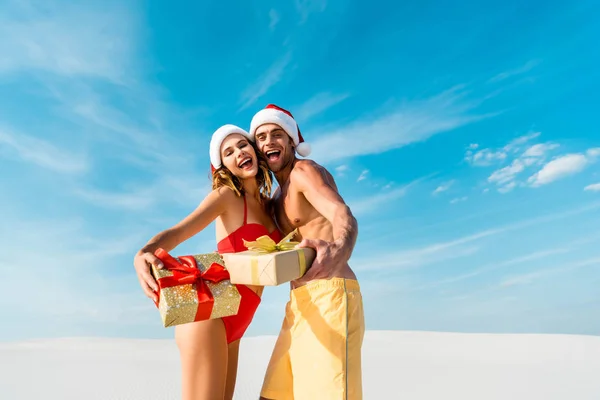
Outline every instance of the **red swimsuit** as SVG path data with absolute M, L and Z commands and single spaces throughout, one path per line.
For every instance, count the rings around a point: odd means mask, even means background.
M 241 339 L 250 324 L 261 301 L 261 297 L 245 285 L 235 285 L 242 296 L 238 314 L 222 318 L 225 327 L 228 343 Z M 243 225 L 223 239 L 217 244 L 218 254 L 242 252 L 247 250 L 242 241 L 255 241 L 259 236 L 267 235 L 277 242 L 281 240 L 281 233 L 276 228 L 273 232 L 269 233 L 266 227 L 257 223 L 247 223 L 247 208 L 246 199 L 244 195 L 244 216 Z

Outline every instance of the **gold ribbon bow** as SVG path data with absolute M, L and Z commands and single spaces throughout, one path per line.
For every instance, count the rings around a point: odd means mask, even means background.
M 267 235 L 264 235 L 258 238 L 254 241 L 250 242 L 243 240 L 244 245 L 246 246 L 248 250 L 262 254 L 266 254 L 281 251 L 286 251 L 295 249 L 295 246 L 299 244 L 299 242 L 289 241 L 298 233 L 296 229 L 290 233 L 277 243 L 271 238 Z

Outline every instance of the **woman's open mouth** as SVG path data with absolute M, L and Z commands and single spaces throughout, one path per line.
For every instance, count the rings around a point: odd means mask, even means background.
M 245 158 L 238 164 L 238 167 L 244 170 L 248 170 L 252 168 L 253 164 L 252 159 L 249 157 Z

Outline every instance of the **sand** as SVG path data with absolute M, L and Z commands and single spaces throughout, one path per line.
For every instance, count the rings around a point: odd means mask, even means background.
M 567 335 L 509 335 L 374 331 L 367 331 L 363 349 L 364 399 L 394 399 L 427 400 L 432 399 L 491 400 L 495 399 L 600 400 L 600 337 Z M 177 348 L 172 340 L 117 339 L 98 338 L 64 338 L 5 343 L 0 343 L 0 398 L 4 400 L 38 399 L 167 400 L 179 398 L 179 369 Z M 235 400 L 257 399 L 261 382 L 275 337 L 250 337 L 243 340 Z

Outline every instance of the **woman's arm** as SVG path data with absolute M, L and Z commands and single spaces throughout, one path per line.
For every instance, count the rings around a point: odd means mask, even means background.
M 235 193 L 230 189 L 226 187 L 222 187 L 211 192 L 194 211 L 181 221 L 172 227 L 159 233 L 149 240 L 148 243 L 137 252 L 134 259 L 134 266 L 144 293 L 151 298 L 156 299 L 156 295 L 154 292 L 158 291 L 158 286 L 150 272 L 151 264 L 162 269 L 162 263 L 153 254 L 156 249 L 161 248 L 168 252 L 178 246 L 178 245 L 201 231 L 219 216 L 224 214 L 235 197 Z

